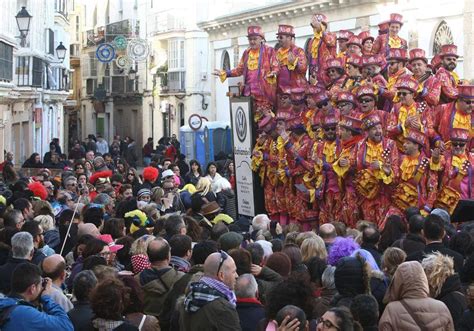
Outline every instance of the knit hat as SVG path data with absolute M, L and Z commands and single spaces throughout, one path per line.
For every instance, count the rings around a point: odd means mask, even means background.
M 159 175 L 159 171 L 157 168 L 149 166 L 150 167 L 145 167 L 143 171 L 143 176 L 144 180 L 148 181 L 152 183 L 155 182 Z
M 269 268 L 281 275 L 283 277 L 288 277 L 292 269 L 291 262 L 290 258 L 285 254 L 280 252 L 276 252 L 269 256 L 267 260 L 265 265 Z
M 93 223 L 81 223 L 78 225 L 78 229 L 77 236 L 79 238 L 82 236 L 87 234 L 97 238 L 100 234 L 100 232 L 97 228 Z
M 337 290 L 340 295 L 345 296 L 354 296 L 360 294 L 364 294 L 366 291 L 364 284 L 363 267 L 364 267 L 360 260 L 355 257 L 344 257 L 340 259 L 336 265 L 336 268 L 334 276 L 335 284 Z
M 137 193 L 137 198 L 139 199 L 144 196 L 147 195 L 151 196 L 151 190 L 147 188 L 141 188 Z
M 108 170 L 107 166 L 106 166 L 104 158 L 102 156 L 98 156 L 94 158 L 93 163 L 93 164 L 95 171 L 104 171 Z
M 46 200 L 48 197 L 48 193 L 44 185 L 39 182 L 35 182 L 28 184 L 28 188 L 34 195 L 34 196 L 39 198 L 42 200 Z
M 229 232 L 220 236 L 218 240 L 218 243 L 221 249 L 227 252 L 228 251 L 235 248 L 239 248 L 243 240 L 243 236 L 241 234 L 234 232 Z

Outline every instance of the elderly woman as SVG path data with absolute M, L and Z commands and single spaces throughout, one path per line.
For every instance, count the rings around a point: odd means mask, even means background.
M 445 303 L 449 310 L 453 319 L 456 330 L 457 328 L 457 324 L 460 320 L 464 312 L 467 308 L 467 300 L 462 291 L 460 277 L 454 270 L 454 265 L 453 258 L 442 254 L 438 252 L 434 252 L 422 260 L 422 265 L 428 280 L 429 288 L 431 297 Z
M 47 245 L 52 249 L 57 252 L 60 250 L 60 237 L 59 230 L 55 226 L 53 217 L 49 215 L 39 215 L 34 218 L 34 222 L 35 221 L 39 222 L 43 230 L 44 242 Z

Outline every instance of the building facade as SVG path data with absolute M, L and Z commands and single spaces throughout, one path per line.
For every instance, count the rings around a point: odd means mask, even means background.
M 399 34 L 408 41 L 410 49 L 417 47 L 425 49 L 430 60 L 438 51 L 441 45 L 453 43 L 458 46 L 459 61 L 456 72 L 466 79 L 474 79 L 474 60 L 472 54 L 474 47 L 473 2 L 468 0 L 432 0 L 407 0 L 394 2 L 369 0 L 349 0 L 345 1 L 330 0 L 313 2 L 299 1 L 290 1 L 215 18 L 211 20 L 201 22 L 197 25 L 209 34 L 211 67 L 217 69 L 229 69 L 235 67 L 248 44 L 246 29 L 248 25 L 260 25 L 265 32 L 266 42 L 273 46 L 277 43 L 276 35 L 278 24 L 289 24 L 295 26 L 296 44 L 304 49 L 313 32 L 310 23 L 311 15 L 320 11 L 329 17 L 329 31 L 335 32 L 344 29 L 358 33 L 364 30 L 370 31 L 372 36 L 377 36 L 378 23 L 387 19 L 390 13 L 395 12 L 403 14 L 405 22 Z M 221 83 L 218 78 L 214 78 L 211 85 L 211 108 L 217 109 L 216 120 L 229 120 L 229 99 L 225 96 L 230 84 L 236 84 L 232 80 Z

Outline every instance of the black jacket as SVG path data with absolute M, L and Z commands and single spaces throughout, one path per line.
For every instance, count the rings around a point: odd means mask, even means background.
M 392 245 L 392 247 L 396 247 L 401 249 L 405 251 L 407 255 L 410 255 L 416 252 L 424 250 L 425 246 L 425 242 L 423 238 L 419 235 L 408 233 L 406 237 L 407 238 L 400 239 L 396 241 Z
M 240 324 L 243 331 L 255 331 L 259 321 L 265 318 L 265 310 L 263 305 L 255 299 L 252 300 L 248 299 L 238 299 L 236 309 L 239 316 Z
M 453 319 L 454 325 L 456 329 L 462 317 L 464 312 L 467 308 L 468 304 L 467 299 L 461 291 L 461 283 L 460 278 L 458 274 L 455 274 L 448 277 L 444 283 L 441 290 L 440 294 L 435 298 L 445 303 L 450 312 Z
M 472 308 L 470 309 L 465 311 L 462 316 L 461 320 L 459 321 L 458 328 L 457 330 L 462 331 L 472 331 L 474 328 L 474 309 Z
M 25 259 L 20 259 L 14 258 L 10 255 L 6 263 L 0 267 L 0 292 L 6 295 L 8 295 L 10 291 L 11 287 L 11 278 L 14 270 L 19 264 L 23 263 L 27 263 L 31 262 Z
M 94 314 L 91 307 L 89 302 L 85 301 L 79 301 L 74 303 L 74 308 L 69 311 L 68 314 L 69 317 L 74 326 L 74 331 L 88 331 L 93 329 L 92 321 L 94 317 Z
M 423 258 L 427 255 L 437 251 L 444 255 L 452 257 L 454 261 L 454 268 L 456 272 L 460 272 L 464 263 L 464 259 L 462 255 L 450 249 L 445 247 L 442 243 L 437 242 L 435 243 L 431 243 L 425 246 L 424 250 L 416 252 L 408 256 L 406 260 L 409 261 L 417 261 L 421 262 Z
M 366 250 L 371 253 L 371 254 L 379 267 L 381 267 L 381 262 L 382 256 L 380 252 L 378 250 L 376 246 L 372 244 L 362 243 L 361 246 L 361 248 Z
M 218 193 L 217 194 L 217 201 L 222 210 L 223 213 L 229 215 L 235 222 L 237 219 L 237 212 L 236 197 L 234 191 L 230 190 L 224 190 Z

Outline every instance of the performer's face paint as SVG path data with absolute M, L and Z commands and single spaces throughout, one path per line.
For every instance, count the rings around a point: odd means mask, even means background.
M 401 25 L 397 23 L 391 23 L 389 26 L 389 33 L 391 37 L 399 36 L 398 35 L 398 34 L 401 28 Z
M 442 59 L 442 65 L 445 69 L 449 71 L 453 71 L 456 68 L 457 64 L 457 58 L 454 56 L 444 56 Z
M 420 77 L 425 74 L 427 70 L 427 66 L 426 62 L 421 59 L 418 59 L 411 62 L 411 71 L 414 73 L 415 77 Z
M 378 124 L 369 129 L 368 134 L 368 138 L 372 141 L 378 143 L 382 141 L 382 125 L 380 124 Z

